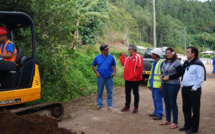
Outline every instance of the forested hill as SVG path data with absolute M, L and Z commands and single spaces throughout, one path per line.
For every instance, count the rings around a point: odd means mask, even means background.
M 72 42 L 77 41 L 75 44 L 93 45 L 99 42 L 110 40 L 123 40 L 140 45 L 142 44 L 147 45 L 145 43 L 152 44 L 153 40 L 152 15 L 152 0 L 70 0 L 72 1 L 64 0 L 24 0 L 20 1 L 6 0 L 2 0 L 0 4 L 1 10 L 22 11 L 29 13 L 33 18 L 37 26 L 40 25 L 40 30 L 43 26 L 43 30 L 48 36 L 46 37 L 54 36 L 58 30 L 64 32 L 59 37 L 55 37 L 54 41 L 63 38 L 63 42 Z M 184 33 L 186 34 L 187 44 L 199 46 L 202 49 L 208 49 L 215 48 L 215 39 L 214 35 L 215 29 L 215 0 L 211 0 L 203 3 L 196 0 L 156 0 L 156 10 L 157 32 L 157 42 L 158 46 L 169 46 L 180 47 L 184 45 Z
M 30 15 L 35 23 L 36 41 L 36 59 L 39 63 L 42 87 L 42 97 L 41 101 L 50 101 L 55 100 L 64 102 L 83 95 L 90 95 L 96 91 L 96 77 L 91 67 L 94 57 L 100 53 L 99 48 L 97 44 L 108 42 L 112 44 L 110 51 L 115 58 L 117 63 L 117 73 L 114 82 L 115 86 L 124 84 L 123 77 L 123 68 L 120 64 L 119 58 L 123 50 L 117 50 L 116 46 L 118 41 L 125 44 L 131 43 L 148 47 L 152 47 L 153 36 L 152 21 L 152 0 L 0 0 L 0 9 L 3 11 L 21 11 Z M 183 53 L 185 35 L 187 45 L 194 45 L 199 47 L 201 51 L 211 49 L 215 49 L 215 0 L 211 0 L 211 2 L 199 2 L 195 0 L 156 0 L 157 41 L 158 47 L 163 46 L 170 46 L 175 48 L 178 53 Z M 14 42 L 16 46 L 22 49 L 25 56 L 30 55 L 31 49 L 31 33 L 29 28 L 14 30 Z M 0 26 L 4 26 L 2 23 Z
M 157 38 L 157 42 L 158 46 L 170 46 L 174 47 L 179 46 L 183 48 L 184 44 L 184 28 L 186 28 L 186 33 L 187 45 L 192 44 L 190 45 L 195 45 L 205 49 L 208 48 L 208 49 L 215 48 L 215 0 L 208 1 L 203 3 L 196 0 L 156 0 L 156 4 Z M 109 0 L 110 6 L 115 5 L 120 9 L 124 9 L 130 14 L 131 14 L 135 21 L 133 25 L 137 25 L 138 26 L 136 30 L 130 29 L 133 32 L 128 36 L 133 40 L 130 42 L 135 42 L 139 43 L 141 41 L 146 42 L 152 44 L 153 40 L 153 20 L 152 0 Z

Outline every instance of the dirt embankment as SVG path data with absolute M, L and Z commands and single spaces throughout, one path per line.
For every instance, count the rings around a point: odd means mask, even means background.
M 76 132 L 73 132 L 70 130 L 62 128 L 59 128 L 56 120 L 50 117 L 46 116 L 41 117 L 40 115 L 34 114 L 30 114 L 22 116 L 19 116 L 8 111 L 5 111 L 0 113 L 0 134 L 76 134 Z

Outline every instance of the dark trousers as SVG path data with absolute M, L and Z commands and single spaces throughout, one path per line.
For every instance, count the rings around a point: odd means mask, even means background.
M 16 64 L 12 62 L 8 61 L 6 61 L 3 59 L 1 59 L 0 62 L 0 72 L 14 71 L 16 70 Z
M 1 59 L 0 62 L 0 79 L 1 87 L 0 85 L 1 88 L 5 88 L 4 85 L 5 85 L 5 81 L 7 81 L 7 76 L 9 71 L 15 71 L 16 69 L 17 68 L 15 63 L 8 61 L 3 60 L 5 59 Z
M 201 88 L 197 89 L 197 91 L 191 91 L 192 87 L 183 87 L 182 90 L 183 106 L 184 119 L 185 121 L 184 127 L 189 128 L 190 128 L 194 131 L 198 131 L 199 126 L 200 114 L 200 106 L 201 92 Z
M 126 101 L 125 105 L 130 108 L 131 98 L 131 91 L 133 88 L 134 101 L 134 105 L 137 109 L 138 108 L 139 100 L 139 81 L 125 81 L 125 87 Z

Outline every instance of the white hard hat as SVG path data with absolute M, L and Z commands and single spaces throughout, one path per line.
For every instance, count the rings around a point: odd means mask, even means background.
M 162 50 L 159 48 L 155 48 L 150 52 L 157 55 L 161 57 L 162 57 Z

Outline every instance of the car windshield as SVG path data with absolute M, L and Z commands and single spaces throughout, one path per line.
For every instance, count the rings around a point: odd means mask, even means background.
M 144 58 L 152 58 L 151 55 L 152 54 L 151 51 L 147 51 L 145 54 Z M 163 50 L 162 55 L 163 57 L 160 58 L 164 59 L 166 56 L 166 52 L 164 51 Z

